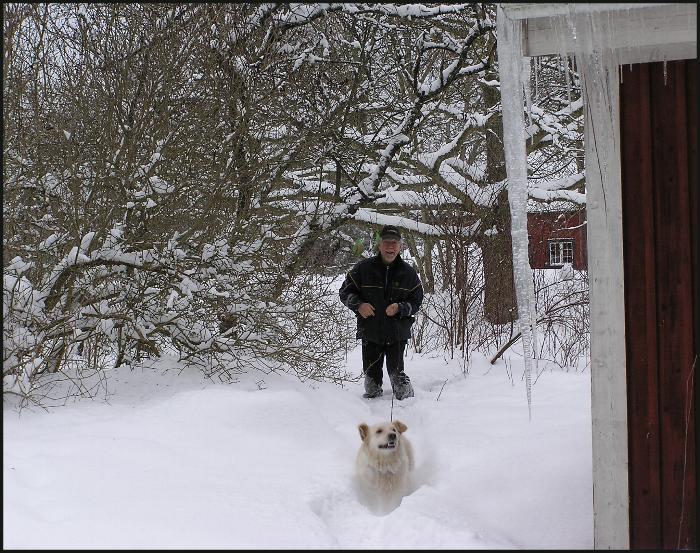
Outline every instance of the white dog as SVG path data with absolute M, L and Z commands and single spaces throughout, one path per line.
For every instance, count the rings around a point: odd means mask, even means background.
M 407 429 L 407 425 L 397 420 L 392 422 L 385 422 L 372 426 L 362 423 L 358 427 L 362 443 L 356 458 L 356 476 L 361 500 L 371 509 L 386 512 L 398 506 L 401 502 L 402 497 L 410 491 L 410 478 L 414 465 L 413 449 L 409 441 L 403 434 Z

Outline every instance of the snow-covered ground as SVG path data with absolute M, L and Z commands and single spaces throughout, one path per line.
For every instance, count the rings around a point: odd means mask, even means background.
M 163 359 L 149 368 L 120 368 L 109 373 L 107 398 L 73 402 L 48 412 L 25 409 L 20 414 L 5 404 L 3 416 L 3 548 L 197 548 L 393 548 L 534 549 L 593 548 L 591 450 L 590 373 L 544 369 L 532 388 L 532 421 L 528 419 L 522 360 L 511 356 L 512 383 L 502 359 L 493 367 L 482 357 L 476 356 L 466 376 L 455 362 L 409 354 L 406 363 L 417 397 L 394 403 L 393 418 L 405 422 L 416 453 L 418 487 L 390 515 L 376 516 L 357 500 L 353 480 L 353 462 L 360 440 L 356 425 L 390 419 L 392 402 L 387 378 L 384 397 L 369 401 L 361 398 L 361 382 L 342 388 L 326 383 L 302 383 L 290 376 L 250 373 L 234 384 L 213 383 L 194 371 L 180 373 L 174 360 Z M 360 348 L 349 353 L 348 366 L 359 373 Z

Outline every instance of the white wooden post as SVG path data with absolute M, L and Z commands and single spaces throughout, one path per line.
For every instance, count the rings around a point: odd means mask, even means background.
M 593 474 L 594 549 L 629 549 L 628 437 L 627 432 L 626 362 L 620 149 L 619 108 L 619 75 L 616 60 L 609 51 L 579 55 L 577 59 L 583 78 L 585 117 L 585 158 L 587 190 L 588 265 L 590 292 L 592 439 Z

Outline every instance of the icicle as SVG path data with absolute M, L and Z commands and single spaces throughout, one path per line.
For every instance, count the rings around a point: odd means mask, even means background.
M 578 41 L 577 28 L 576 24 L 577 20 L 576 7 L 576 3 L 568 3 L 569 12 L 568 21 L 572 39 L 572 44 L 570 49 L 566 50 L 566 74 L 567 96 L 569 104 L 571 104 L 571 91 L 572 85 L 569 72 L 569 59 L 571 62 L 573 71 L 575 55 L 570 53 L 575 51 Z
M 540 58 L 539 56 L 533 59 L 535 59 L 535 70 L 534 68 L 535 73 L 534 78 L 535 76 L 535 100 L 539 99 L 539 88 L 538 84 L 540 67 Z
M 567 49 L 567 35 L 565 23 L 561 17 L 555 17 L 553 27 L 557 38 L 558 46 L 557 52 L 565 52 Z M 561 58 L 558 58 L 557 62 L 557 66 L 561 72 L 559 63 Z
M 530 78 L 531 58 L 527 58 L 527 61 L 524 59 L 522 63 L 522 68 L 521 81 L 523 85 L 523 89 L 527 108 L 528 120 L 528 124 L 532 127 L 532 106 L 531 95 Z
M 596 38 L 602 39 L 597 27 L 596 23 L 600 22 L 600 16 L 591 13 L 590 16 L 590 44 L 584 44 L 580 51 L 589 51 L 593 49 L 593 43 Z
M 531 379 L 533 352 L 533 332 L 535 328 L 533 317 L 534 307 L 534 293 L 532 272 L 528 257 L 527 212 L 527 161 L 523 105 L 522 63 L 523 59 L 520 23 L 506 18 L 501 5 L 497 4 L 497 24 L 499 71 L 501 83 L 501 98 L 503 117 L 503 130 L 508 186 L 508 196 L 510 208 L 514 277 L 524 357 L 528 413 L 531 421 Z
M 528 268 L 530 269 L 531 279 L 531 288 L 530 297 L 528 302 L 530 311 L 529 312 L 530 319 L 529 324 L 531 329 L 532 353 L 535 364 L 535 374 L 538 374 L 539 358 L 537 354 L 538 346 L 538 338 L 536 325 L 537 321 L 536 304 L 534 294 L 534 276 L 528 262 Z
M 601 102 L 601 87 L 597 85 L 600 78 L 600 73 L 596 71 L 591 77 L 592 81 L 596 85 L 594 88 L 596 96 L 595 101 L 599 103 Z M 601 60 L 597 50 L 592 52 L 591 56 L 593 61 L 593 67 L 602 67 Z
M 572 102 L 571 95 L 571 85 L 569 72 L 568 59 L 568 54 L 565 54 L 562 61 L 564 68 L 565 81 L 567 93 L 567 99 L 569 106 Z
M 568 20 L 569 26 L 571 33 L 572 38 L 575 44 L 577 40 L 576 19 L 576 3 L 569 3 L 569 16 Z
M 562 75 L 563 77 L 563 69 L 562 54 L 560 53 L 558 54 L 557 55 L 557 69 L 561 77 Z
M 665 58 L 664 57 L 663 64 L 663 72 L 664 82 L 664 86 L 666 86 L 667 82 L 667 62 Z

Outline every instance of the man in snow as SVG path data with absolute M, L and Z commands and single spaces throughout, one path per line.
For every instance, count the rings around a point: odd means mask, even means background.
M 383 362 L 386 356 L 387 370 L 395 397 L 399 400 L 415 395 L 409 378 L 404 372 L 404 350 L 411 333 L 414 316 L 423 301 L 423 289 L 417 272 L 398 255 L 402 245 L 401 233 L 397 227 L 388 225 L 381 228 L 378 255 L 358 262 L 347 275 L 339 291 L 340 300 L 357 315 L 357 339 L 362 339 L 362 351 L 365 398 L 373 398 L 382 395 Z

